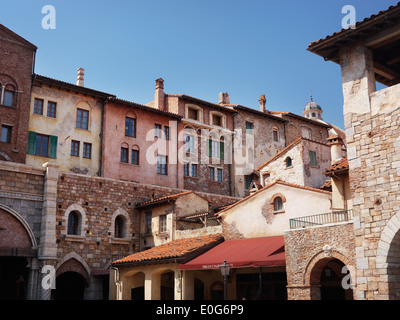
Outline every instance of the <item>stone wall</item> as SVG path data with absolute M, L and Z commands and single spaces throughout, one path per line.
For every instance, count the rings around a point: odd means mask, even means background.
M 290 230 L 285 232 L 285 242 L 288 300 L 307 300 L 320 298 L 319 287 L 319 280 L 321 276 L 322 268 L 328 262 L 334 259 L 338 259 L 349 269 L 353 280 L 355 279 L 355 246 L 353 222 L 333 225 L 329 225 Z M 355 284 L 355 280 L 351 283 Z

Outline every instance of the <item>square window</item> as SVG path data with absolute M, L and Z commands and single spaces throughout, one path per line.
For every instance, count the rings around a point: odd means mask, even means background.
M 0 141 L 6 143 L 11 143 L 11 138 L 12 128 L 11 126 L 3 125 L 2 124 L 1 131 Z
M 37 134 L 36 136 L 35 155 L 37 155 L 47 157 L 49 156 L 49 136 L 40 134 Z
M 197 109 L 192 108 L 188 108 L 188 118 L 194 120 L 199 120 L 199 118 L 198 113 L 199 113 Z
M 35 98 L 34 103 L 34 114 L 44 115 L 43 114 L 43 108 L 44 100 L 42 99 Z
M 71 143 L 71 156 L 79 157 L 80 142 L 78 141 L 76 141 L 72 140 Z

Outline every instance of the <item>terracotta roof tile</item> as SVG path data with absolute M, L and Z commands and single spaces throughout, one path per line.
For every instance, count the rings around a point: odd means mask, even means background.
M 146 201 L 136 204 L 136 208 L 138 208 L 146 206 L 160 203 L 164 202 L 168 200 L 174 200 L 181 196 L 186 195 L 191 193 L 195 193 L 192 191 L 185 191 L 187 192 L 177 193 L 179 194 L 170 195 Z
M 348 160 L 347 158 L 342 158 L 344 159 L 341 159 L 332 164 L 331 167 L 326 170 L 325 175 L 330 175 L 328 174 L 336 172 L 341 171 L 345 171 L 349 169 L 349 165 Z
M 135 253 L 119 260 L 113 262 L 114 265 L 129 264 L 140 264 L 152 262 L 160 262 L 160 260 L 164 260 L 174 258 L 182 261 L 190 257 L 200 251 L 202 252 L 223 241 L 222 234 L 216 234 L 212 235 L 209 235 L 183 239 L 174 240 L 165 244 L 157 246 L 142 252 Z

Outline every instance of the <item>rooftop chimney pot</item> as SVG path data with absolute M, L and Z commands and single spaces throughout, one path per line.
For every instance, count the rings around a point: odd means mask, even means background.
M 266 103 L 267 99 L 266 101 L 265 95 L 261 95 L 259 101 L 260 106 L 260 110 L 261 112 L 265 112 L 266 111 L 265 107 Z
M 77 79 L 76 84 L 78 86 L 84 87 L 84 70 L 83 68 L 79 68 L 77 71 L 78 71 L 77 75 Z

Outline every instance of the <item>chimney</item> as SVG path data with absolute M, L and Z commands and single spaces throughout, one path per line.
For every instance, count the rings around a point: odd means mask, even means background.
M 80 68 L 76 71 L 78 71 L 76 85 L 79 86 L 84 87 L 84 69 L 82 68 Z
M 156 80 L 155 97 L 155 108 L 159 109 L 160 110 L 164 110 L 165 108 L 165 101 L 164 84 L 164 80 L 161 78 L 160 78 Z
M 228 93 L 224 92 L 220 92 L 222 93 L 219 93 L 219 104 L 230 104 L 230 101 Z
M 260 106 L 260 110 L 261 112 L 265 112 L 266 111 L 265 107 L 266 103 L 266 100 L 265 95 L 261 95 L 259 101 Z
M 335 134 L 328 137 L 328 145 L 330 146 L 331 152 L 331 162 L 332 164 L 339 160 L 343 158 L 342 146 L 344 145 L 344 144 L 342 140 L 339 136 Z

